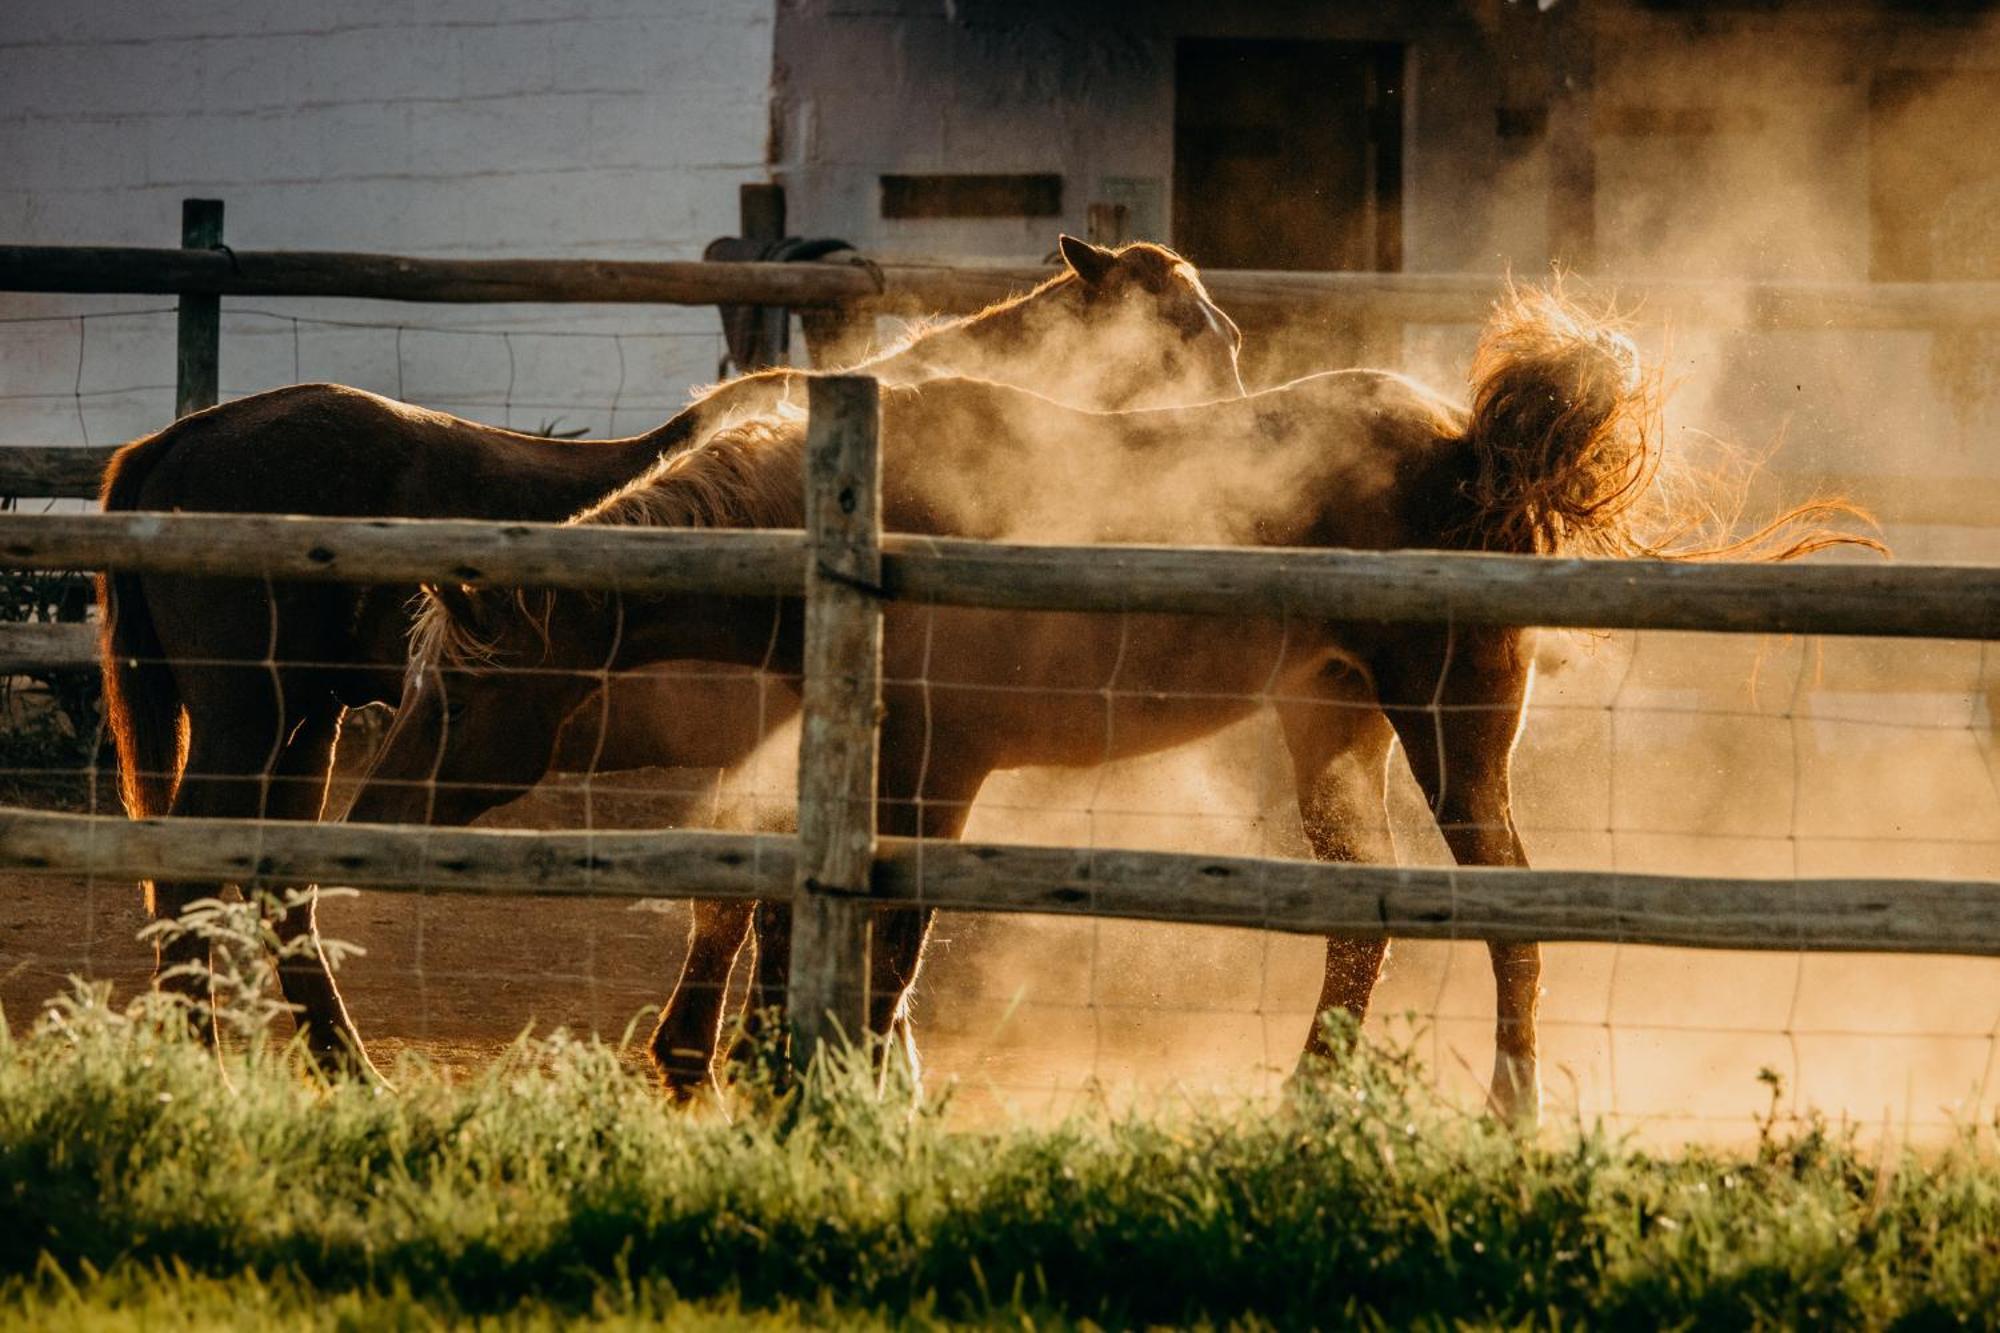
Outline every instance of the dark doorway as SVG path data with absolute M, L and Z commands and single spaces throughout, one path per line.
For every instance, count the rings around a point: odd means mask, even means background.
M 1203 268 L 1398 271 L 1402 265 L 1401 200 L 1405 52 L 1399 45 L 1324 41 L 1184 39 L 1176 47 L 1173 238 L 1176 247 Z M 1299 309 L 1281 323 L 1235 311 L 1246 332 L 1242 367 L 1246 382 L 1259 388 L 1318 370 L 1363 364 L 1396 365 L 1401 337 L 1337 311 Z
M 1404 51 L 1399 45 L 1349 42 L 1184 39 L 1176 47 L 1173 243 L 1196 264 L 1210 267 L 1297 270 L 1398 270 L 1402 262 L 1401 203 Z

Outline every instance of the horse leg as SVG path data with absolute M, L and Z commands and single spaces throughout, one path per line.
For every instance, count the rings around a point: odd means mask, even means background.
M 650 1057 L 666 1088 L 677 1100 L 688 1100 L 709 1079 L 720 1033 L 729 975 L 750 931 L 755 903 L 698 899 L 693 901 L 688 948 L 682 970 L 649 1044 Z
M 277 747 L 276 703 L 266 669 L 205 667 L 186 671 L 181 682 L 188 740 L 182 771 L 166 814 L 176 817 L 255 818 L 262 814 L 264 791 Z M 208 939 L 183 931 L 161 936 L 156 944 L 156 986 L 164 993 L 186 999 L 197 1030 L 205 1041 L 212 1041 L 210 949 Z M 220 896 L 226 885 L 215 881 L 151 880 L 142 885 L 149 916 L 154 923 L 181 918 L 193 902 Z M 256 698 L 260 691 L 269 702 L 269 710 L 258 712 L 258 722 L 246 724 L 242 700 Z
M 272 924 L 280 945 L 278 976 L 287 1003 L 293 1007 L 308 1050 L 317 1065 L 328 1072 L 346 1072 L 379 1078 L 366 1054 L 358 1032 L 346 1008 L 323 950 L 317 926 L 317 888 L 312 888 L 304 902 L 275 914 Z M 271 819 L 311 821 L 322 817 L 343 706 L 329 694 L 311 706 L 290 731 L 273 767 L 263 815 Z
M 969 756 L 936 751 L 916 725 L 908 728 L 917 735 L 902 735 L 893 725 L 899 716 L 913 723 L 923 717 L 923 711 L 905 708 L 899 715 L 893 708 L 883 738 L 878 826 L 880 835 L 946 841 L 959 839 L 988 768 Z M 936 914 L 931 908 L 886 908 L 874 913 L 870 954 L 869 1029 L 884 1042 L 885 1076 L 890 1058 L 903 1060 L 915 1094 L 921 1095 L 922 1067 L 910 1009 L 923 951 Z M 922 782 L 920 790 L 899 761 L 912 760 Z M 921 790 L 920 799 L 905 794 Z
M 1387 816 L 1385 770 L 1395 735 L 1364 682 L 1346 670 L 1325 681 L 1323 698 L 1286 702 L 1276 710 L 1292 764 L 1300 816 L 1315 859 L 1393 865 L 1396 851 Z M 1337 1055 L 1327 1036 L 1326 1016 L 1337 1009 L 1351 1015 L 1357 1025 L 1364 1018 L 1389 945 L 1385 936 L 1327 935 L 1322 986 L 1299 1066 Z
M 1532 634 L 1509 630 L 1439 629 L 1408 632 L 1399 652 L 1384 657 L 1375 671 L 1380 698 L 1447 843 L 1460 865 L 1526 866 L 1528 862 L 1511 814 L 1510 769 L 1532 676 Z M 1532 942 L 1489 942 L 1496 985 L 1495 1063 L 1491 1083 L 1491 1101 L 1499 1115 L 1529 1128 L 1538 1122 L 1541 1102 L 1536 1025 L 1541 969 L 1540 946 Z
M 876 910 L 871 923 L 868 1029 L 884 1043 L 885 1058 L 902 1058 L 914 1085 L 920 1084 L 921 1065 L 909 1010 L 909 997 L 917 976 L 923 947 L 935 914 L 932 909 L 893 908 Z M 928 776 L 924 801 L 885 798 L 878 803 L 879 832 L 883 835 L 955 839 L 962 830 L 979 783 L 952 784 L 950 797 L 936 770 Z M 748 1035 L 754 1036 L 763 1015 L 783 1015 L 788 990 L 791 937 L 790 905 L 782 902 L 758 903 L 756 930 L 759 960 Z M 885 735 L 885 752 L 891 748 Z

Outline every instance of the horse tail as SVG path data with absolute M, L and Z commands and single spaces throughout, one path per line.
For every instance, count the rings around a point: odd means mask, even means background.
M 139 575 L 104 571 L 96 579 L 100 612 L 100 645 L 105 721 L 113 736 L 118 758 L 120 794 L 127 813 L 134 818 L 162 815 L 170 808 L 182 759 L 181 701 L 146 601 Z M 138 510 L 140 491 L 148 474 L 173 441 L 171 428 L 120 448 L 107 467 L 100 499 L 105 512 Z
M 1662 468 L 1661 379 L 1615 322 L 1586 314 L 1555 289 L 1512 289 L 1482 333 L 1472 368 L 1472 410 L 1465 434 L 1470 466 L 1460 488 L 1470 511 L 1454 535 L 1470 547 L 1520 553 L 1574 553 L 1683 560 L 1791 560 L 1831 546 L 1854 545 L 1887 552 L 1875 538 L 1827 525 L 1845 520 L 1873 526 L 1868 514 L 1840 497 L 1820 498 L 1789 508 L 1740 537 L 1733 537 L 1748 479 L 1741 469 L 1680 467 L 1669 477 Z

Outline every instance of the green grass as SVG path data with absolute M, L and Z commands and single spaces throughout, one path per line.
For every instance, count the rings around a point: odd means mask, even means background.
M 1887 1155 L 1815 1123 L 1770 1123 L 1754 1151 L 1654 1156 L 1593 1133 L 1525 1139 L 1437 1104 L 1406 1060 L 1374 1051 L 1269 1111 L 1081 1116 L 1056 1125 L 967 1132 L 839 1067 L 787 1097 L 746 1093 L 730 1117 L 674 1113 L 604 1045 L 557 1039 L 525 1043 L 483 1076 L 459 1082 L 406 1066 L 394 1092 L 304 1078 L 290 1052 L 231 1056 L 228 1077 L 159 1005 L 120 1012 L 80 989 L 27 1036 L 0 1045 L 0 1321 L 40 1327 L 430 1327 L 479 1319 L 501 1326 L 933 1326 L 942 1322 L 1537 1327 L 1990 1326 L 2000 1305 L 2000 1168 L 1973 1134 L 1946 1151 Z

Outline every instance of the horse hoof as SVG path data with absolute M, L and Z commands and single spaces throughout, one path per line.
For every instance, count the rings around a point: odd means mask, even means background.
M 388 1090 L 392 1086 L 359 1044 L 339 1037 L 329 1040 L 313 1041 L 306 1046 L 308 1058 L 315 1072 L 328 1081 L 352 1080 Z
M 1532 1133 L 1540 1126 L 1542 1096 L 1537 1063 L 1533 1059 L 1496 1054 L 1490 1093 L 1490 1102 L 1495 1115 L 1511 1128 Z
M 669 1049 L 665 1051 L 655 1048 L 649 1051 L 649 1057 L 662 1091 L 675 1105 L 684 1105 L 693 1101 L 712 1085 L 707 1060 L 704 1053 L 688 1050 Z

